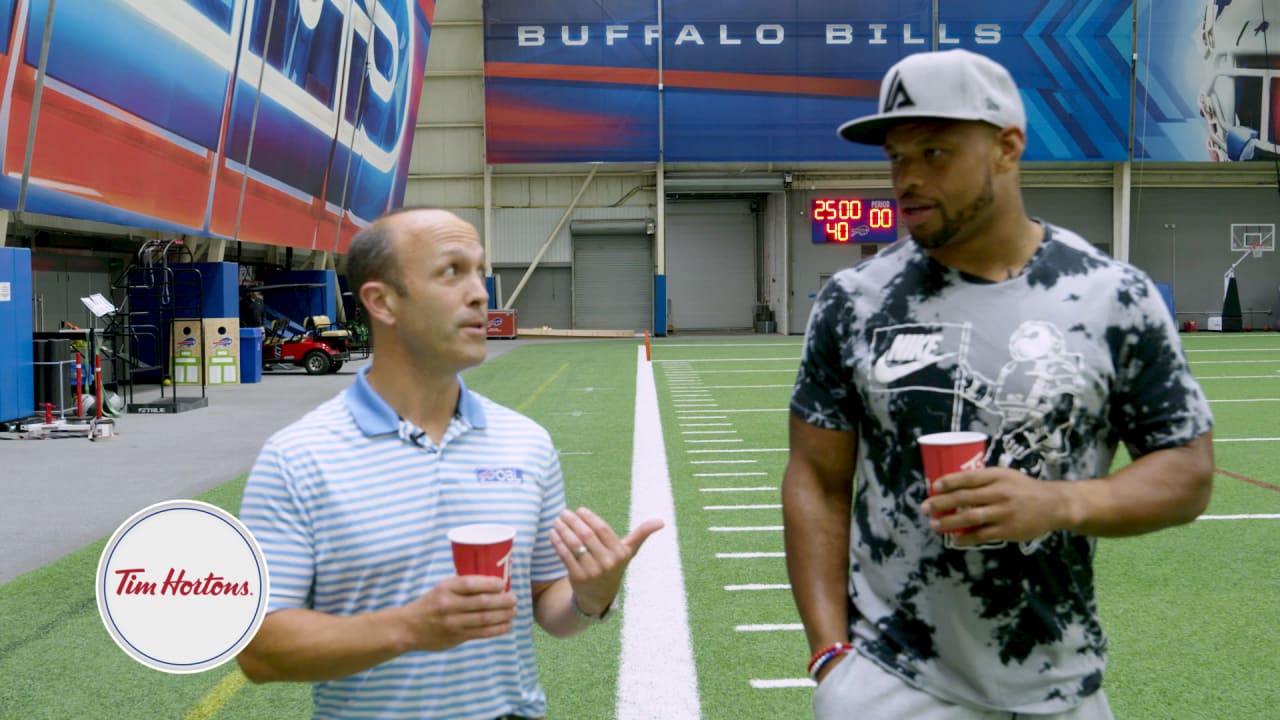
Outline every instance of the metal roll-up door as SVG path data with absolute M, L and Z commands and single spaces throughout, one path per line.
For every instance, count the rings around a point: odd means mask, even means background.
M 653 310 L 653 274 L 652 239 L 650 235 L 578 234 L 573 235 L 573 319 L 575 329 L 651 330 Z
M 571 269 L 567 267 L 548 267 L 544 265 L 536 269 L 515 302 L 514 308 L 517 312 L 517 323 L 519 328 L 537 328 L 546 327 L 563 329 L 572 327 L 571 314 Z M 495 267 L 494 272 L 499 278 L 502 291 L 508 294 L 516 288 L 528 267 L 515 267 Z M 501 299 L 505 302 L 505 294 Z
M 667 284 L 670 307 L 669 325 L 677 331 L 726 330 L 751 331 L 754 319 L 753 313 L 757 297 L 756 259 L 757 255 L 757 236 L 755 204 L 744 200 L 670 203 L 667 208 L 666 242 L 667 254 Z

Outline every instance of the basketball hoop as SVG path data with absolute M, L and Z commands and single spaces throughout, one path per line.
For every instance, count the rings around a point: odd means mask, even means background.
M 1227 276 L 1242 262 L 1251 256 L 1260 259 L 1265 252 L 1273 252 L 1275 248 L 1275 224 L 1250 224 L 1232 223 L 1230 227 L 1231 251 L 1242 253 L 1227 272 Z

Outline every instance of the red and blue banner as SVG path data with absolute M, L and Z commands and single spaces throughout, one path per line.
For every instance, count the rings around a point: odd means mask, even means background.
M 605 161 L 609 162 L 654 161 L 658 151 L 657 41 L 647 29 L 656 8 L 651 0 L 602 0 L 598 2 L 527 2 L 503 0 L 485 3 L 485 97 L 487 160 L 491 163 L 564 162 Z
M 864 0 L 797 0 L 788 4 L 764 0 L 601 0 L 589 4 L 567 0 L 485 0 L 487 152 L 490 163 L 616 161 L 667 162 L 786 162 L 880 160 L 878 148 L 852 145 L 837 138 L 835 128 L 847 119 L 876 111 L 879 81 L 890 65 L 912 52 L 960 47 L 987 55 L 1009 67 L 1022 89 L 1030 117 L 1028 160 L 1121 160 L 1127 157 L 1133 4 L 1060 0 L 939 0 L 915 0 L 871 3 Z
M 360 226 L 402 202 L 435 0 L 58 0 L 51 18 L 48 0 L 0 0 L 0 76 L 4 83 L 0 119 L 5 135 L 0 151 L 0 208 L 271 244 L 342 252 Z M 47 66 L 37 105 L 37 74 L 48 28 Z

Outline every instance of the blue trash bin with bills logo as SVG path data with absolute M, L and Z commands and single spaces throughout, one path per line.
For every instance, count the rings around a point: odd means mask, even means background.
M 259 383 L 262 379 L 263 364 L 262 349 L 264 331 L 262 327 L 241 327 L 240 332 L 240 383 Z

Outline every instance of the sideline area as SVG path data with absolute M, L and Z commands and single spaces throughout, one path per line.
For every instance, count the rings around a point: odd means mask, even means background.
M 371 360 L 352 360 L 338 374 L 308 375 L 303 370 L 267 371 L 258 383 L 207 387 L 208 407 L 170 415 L 127 414 L 116 420 L 117 436 L 92 442 L 81 438 L 7 441 L 0 445 L 4 468 L 0 475 L 0 547 L 0 585 L 112 533 L 118 525 L 135 512 L 155 502 L 197 496 L 249 470 L 267 437 L 350 385 L 356 373 Z M 498 340 L 487 342 L 487 362 L 528 343 L 548 341 Z M 158 399 L 159 386 L 137 392 L 138 401 Z M 199 386 L 174 387 L 180 397 L 199 396 Z

